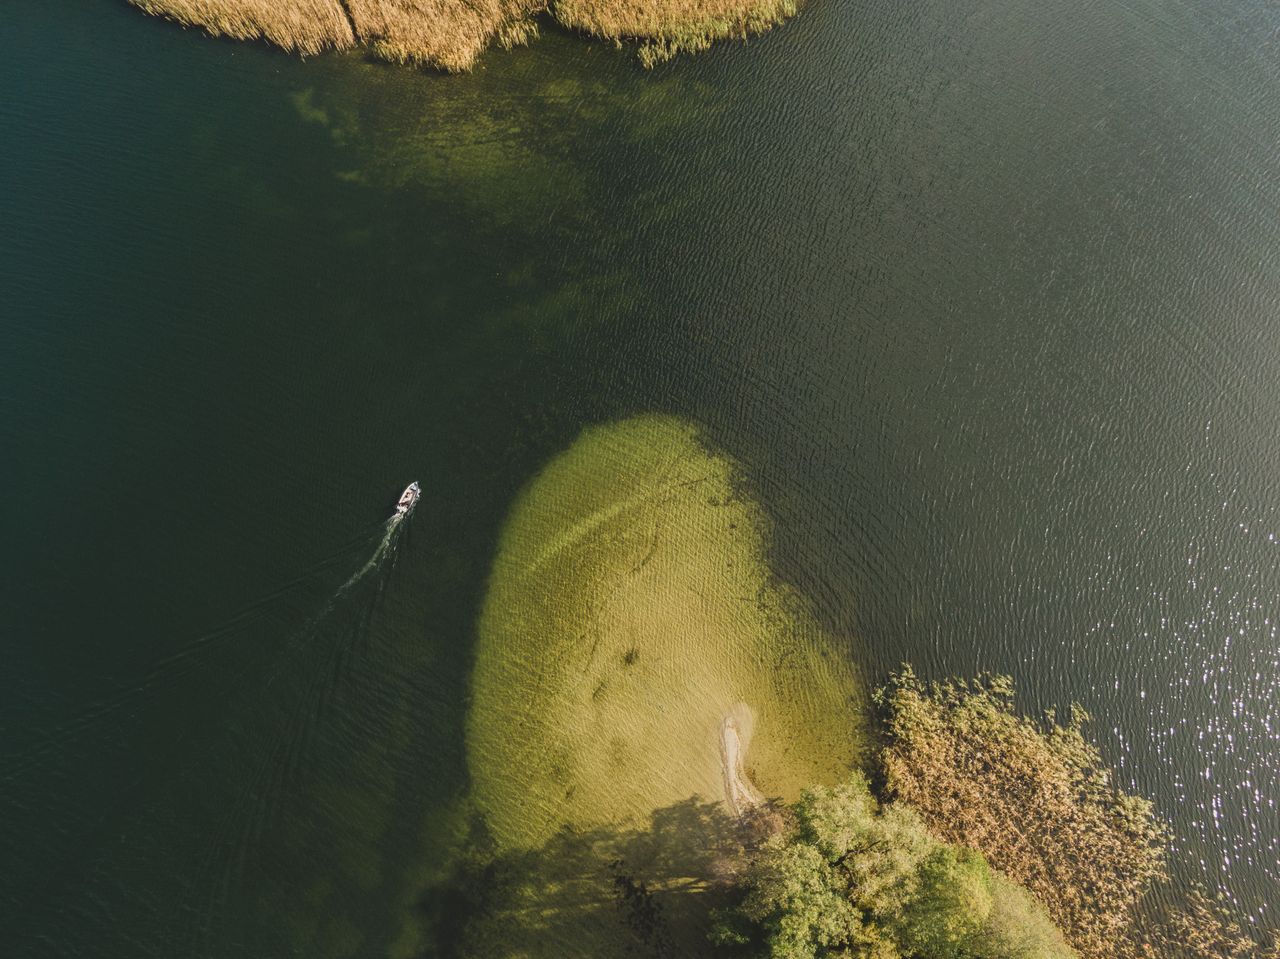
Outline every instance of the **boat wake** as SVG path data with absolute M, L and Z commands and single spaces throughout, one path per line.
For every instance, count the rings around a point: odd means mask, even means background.
M 257 688 L 240 690 L 239 721 L 251 734 L 226 747 L 235 750 L 236 785 L 234 793 L 223 798 L 211 831 L 213 838 L 197 855 L 193 869 L 201 878 L 196 887 L 217 891 L 191 903 L 195 918 L 188 932 L 187 954 L 210 954 L 227 910 L 232 910 L 256 855 L 272 833 L 278 832 L 298 794 L 319 776 L 334 742 L 348 742 L 351 736 L 363 738 L 369 719 L 357 721 L 340 704 L 358 698 L 371 659 L 380 655 L 375 622 L 408 525 L 404 522 L 417 499 L 404 508 L 404 499 L 382 528 L 381 535 L 366 561 L 293 633 L 268 674 L 259 677 Z
M 360 756 L 360 744 L 381 739 L 389 721 L 369 692 L 368 677 L 394 658 L 388 643 L 395 633 L 379 627 L 379 614 L 410 524 L 405 522 L 418 497 L 402 498 L 391 518 L 367 526 L 313 565 L 276 584 L 134 673 L 124 676 L 86 706 L 66 713 L 55 700 L 39 706 L 38 733 L 15 745 L 0 736 L 0 806 L 28 807 L 43 802 L 67 771 L 105 756 L 127 763 L 142 723 L 166 715 L 179 726 L 147 746 L 146 766 L 176 785 L 147 799 L 156 779 L 143 775 L 95 809 L 95 822 L 121 840 L 111 851 L 134 870 L 155 868 L 146 857 L 162 841 L 183 848 L 181 880 L 191 891 L 177 912 L 184 916 L 177 955 L 220 955 L 229 915 L 243 915 L 242 890 L 252 888 L 264 857 L 278 853 L 277 837 L 289 835 L 292 811 L 323 782 L 331 785 L 334 757 Z M 333 586 L 357 563 L 360 567 L 337 588 Z M 190 805 L 173 800 L 177 795 L 194 797 Z
M 387 521 L 383 537 L 366 563 L 359 569 L 338 589 L 326 610 L 335 602 L 373 571 L 379 569 L 389 559 L 394 559 L 395 551 L 402 520 L 406 514 L 397 513 Z
M 386 522 L 384 535 L 369 560 L 340 587 L 329 605 L 335 602 L 370 573 L 381 567 L 386 560 L 393 559 L 400 529 L 403 522 L 410 514 L 417 502 L 421 492 L 419 484 L 415 481 L 409 484 L 402 494 L 391 517 Z
M 50 716 L 39 739 L 18 750 L 0 749 L 0 787 L 20 788 L 25 779 L 69 752 L 89 747 L 93 730 L 111 722 L 114 716 L 131 714 L 195 676 L 225 669 L 225 654 L 270 626 L 307 586 L 349 559 L 356 548 L 369 542 L 372 530 L 368 528 L 308 569 L 266 591 L 223 621 L 203 630 L 150 665 L 144 672 L 92 701 L 71 716 Z M 292 657 L 300 650 L 312 649 L 322 634 L 344 630 L 359 634 L 374 614 L 386 581 L 375 577 L 373 593 L 350 594 L 373 573 L 394 564 L 405 519 L 416 504 L 418 490 L 416 482 L 407 489 L 395 511 L 382 527 L 382 534 L 368 559 L 299 626 L 293 627 L 279 645 L 275 665 L 259 677 L 263 687 L 271 687 L 280 673 L 293 669 Z M 341 610 L 348 610 L 352 616 L 335 617 Z M 344 620 L 343 624 L 325 622 L 333 618 Z

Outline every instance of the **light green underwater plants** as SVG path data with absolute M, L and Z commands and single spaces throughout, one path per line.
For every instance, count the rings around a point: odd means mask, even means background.
M 649 416 L 588 430 L 533 481 L 515 505 L 500 541 L 481 618 L 468 731 L 468 759 L 477 803 L 499 850 L 542 849 L 559 835 L 647 828 L 667 811 L 693 803 L 706 823 L 733 818 L 724 800 L 736 770 L 749 778 L 757 795 L 795 799 L 805 783 L 838 782 L 861 757 L 865 698 L 849 661 L 820 629 L 794 591 L 775 581 L 765 560 L 770 528 L 760 507 L 741 492 L 731 460 L 706 448 L 694 426 L 672 417 Z M 705 848 L 713 844 L 692 825 L 681 843 L 648 856 L 641 841 L 629 843 L 628 876 L 651 893 L 707 881 Z
M 705 449 L 692 425 L 655 415 L 586 431 L 570 450 L 551 463 L 517 502 L 502 537 L 480 623 L 468 744 L 472 779 L 496 836 L 504 842 L 541 842 L 562 825 L 587 826 L 642 818 L 660 806 L 696 795 L 711 799 L 722 795 L 721 726 L 737 705 L 744 702 L 756 719 L 746 756 L 754 784 L 767 795 L 795 798 L 803 784 L 841 779 L 859 755 L 863 700 L 851 667 L 839 656 L 792 591 L 775 582 L 765 562 L 768 528 L 761 509 L 737 490 L 732 462 Z

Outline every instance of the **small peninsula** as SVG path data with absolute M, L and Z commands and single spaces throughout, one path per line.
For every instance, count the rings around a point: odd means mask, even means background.
M 495 44 L 507 48 L 526 42 L 538 34 L 537 18 L 545 13 L 567 28 L 611 41 L 638 40 L 640 60 L 648 67 L 684 51 L 704 50 L 717 39 L 743 38 L 770 28 L 797 13 L 796 0 L 473 0 L 167 0 L 129 0 L 143 11 L 202 28 L 213 35 L 245 40 L 260 39 L 287 50 L 307 55 L 362 46 L 380 58 L 455 72 L 469 70 L 483 51 Z
M 466 740 L 471 792 L 457 807 L 455 845 L 420 898 L 419 955 L 569 959 L 622 955 L 746 959 L 1280 959 L 1280 944 L 1169 869 L 1172 835 L 1151 801 L 1122 789 L 1084 730 L 1089 717 L 1076 706 L 1065 724 L 1019 713 L 1010 677 L 924 682 L 906 664 L 868 696 L 849 646 L 824 630 L 800 595 L 770 572 L 771 523 L 744 485 L 735 461 L 686 420 L 651 414 L 588 429 L 534 478 L 514 504 L 500 537 L 479 622 Z

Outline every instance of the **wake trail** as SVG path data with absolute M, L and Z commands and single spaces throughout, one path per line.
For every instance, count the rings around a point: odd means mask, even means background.
M 380 566 L 385 558 L 394 553 L 397 537 L 404 515 L 398 513 L 387 521 L 385 533 L 370 559 L 338 590 L 338 596 L 342 595 L 372 571 Z
M 231 901 L 264 835 L 278 824 L 283 799 L 301 782 L 324 725 L 352 665 L 361 636 L 368 634 L 385 586 L 384 577 L 369 577 L 395 561 L 404 514 L 396 514 L 386 522 L 384 531 L 368 560 L 297 630 L 272 671 L 260 680 L 260 687 L 249 699 L 258 701 L 267 712 L 253 719 L 255 748 L 241 762 L 246 774 L 235 793 L 224 805 L 210 833 L 217 839 L 208 844 L 200 859 L 199 874 L 210 879 L 218 894 L 192 906 L 200 915 L 191 934 L 205 937 L 216 925 L 216 913 Z M 267 695 L 283 675 L 293 680 L 277 694 Z
M 209 658 L 223 643 L 243 638 L 248 628 L 270 614 L 273 609 L 320 573 L 336 565 L 349 556 L 355 546 L 368 542 L 370 529 L 341 546 L 336 551 L 288 580 L 273 587 L 233 613 L 224 621 L 198 634 L 173 651 L 156 660 L 138 677 L 117 684 L 70 715 L 44 723 L 38 736 L 27 746 L 15 751 L 0 749 L 0 784 L 14 785 L 74 744 L 110 716 L 137 708 L 143 702 L 162 695 L 166 689 L 207 667 Z M 388 548 L 386 534 L 373 557 L 339 592 L 346 590 L 382 561 Z M 286 647 L 315 629 L 335 604 L 336 595 L 326 603 L 320 614 L 313 615 L 293 639 L 286 641 Z
M 368 559 L 280 644 L 269 667 L 230 692 L 231 709 L 245 735 L 219 744 L 215 760 L 206 751 L 197 758 L 185 757 L 180 765 L 188 769 L 226 762 L 227 751 L 234 751 L 240 773 L 232 793 L 222 796 L 208 832 L 210 839 L 193 852 L 193 872 L 197 877 L 186 905 L 192 919 L 185 938 L 202 946 L 215 936 L 223 911 L 232 903 L 267 836 L 279 827 L 285 802 L 304 780 L 328 721 L 364 635 L 370 630 L 386 584 L 384 573 L 394 562 L 403 528 L 404 513 L 387 519 Z
M 202 942 L 214 935 L 218 915 L 231 899 L 264 836 L 279 824 L 281 802 L 291 783 L 299 782 L 316 741 L 368 632 L 386 587 L 386 576 L 373 576 L 368 590 L 355 589 L 395 560 L 406 512 L 398 512 L 384 522 L 381 536 L 366 562 L 304 623 L 288 632 L 263 669 L 226 689 L 229 713 L 247 733 L 208 744 L 219 754 L 215 759 L 207 748 L 194 757 L 185 748 L 199 731 L 192 726 L 152 757 L 151 767 L 165 769 L 173 781 L 201 781 L 201 773 L 234 755 L 245 776 L 213 817 L 211 836 L 193 856 L 195 877 L 185 908 L 193 918 L 183 938 Z M 31 748 L 0 755 L 0 800 L 27 801 L 28 778 L 59 754 L 93 740 L 83 737 L 111 714 L 132 715 L 151 697 L 206 668 L 214 651 L 234 640 L 322 571 L 341 563 L 359 543 L 368 544 L 373 528 L 367 530 L 309 569 L 275 587 L 151 665 L 139 679 L 103 697 L 52 728 Z M 98 828 L 133 828 L 140 818 L 132 813 L 137 797 L 153 778 L 143 775 L 99 811 Z M 59 888 L 74 881 L 73 872 L 63 869 L 51 876 L 41 889 Z M 301 681 L 275 690 L 276 681 L 286 674 Z

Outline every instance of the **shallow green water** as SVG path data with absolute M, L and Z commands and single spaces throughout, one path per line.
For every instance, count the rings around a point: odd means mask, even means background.
M 674 417 L 642 416 L 589 429 L 543 470 L 518 499 L 502 532 L 478 625 L 467 729 L 467 764 L 474 806 L 500 859 L 507 858 L 524 896 L 496 895 L 502 906 L 469 929 L 467 955 L 492 955 L 495 937 L 515 954 L 563 959 L 627 953 L 698 954 L 705 952 L 718 860 L 729 861 L 723 844 L 735 835 L 730 808 L 745 812 L 763 796 L 795 801 L 806 786 L 841 783 L 867 753 L 867 694 L 854 665 L 855 645 L 824 634 L 800 598 L 774 581 L 765 559 L 769 522 L 741 486 L 734 463 L 708 447 L 696 428 Z M 613 894 L 620 876 L 647 888 L 661 924 L 633 915 L 641 929 L 656 926 L 649 942 L 631 935 Z M 571 848 L 576 866 L 568 881 L 549 879 Z M 549 913 L 556 918 L 544 923 L 526 918 Z
M 644 74 L 626 53 L 550 32 L 529 50 L 491 54 L 473 77 L 438 77 L 334 56 L 302 62 L 255 47 L 212 42 L 104 0 L 18 1 L 0 29 L 0 398 L 0 481 L 4 490 L 0 701 L 0 925 L 14 956 L 365 956 L 412 953 L 444 851 L 465 828 L 465 723 L 477 618 L 501 528 L 520 489 L 587 425 L 648 411 L 692 417 L 737 461 L 776 527 L 773 568 L 809 598 L 826 630 L 866 648 L 871 678 L 908 657 L 924 672 L 1009 670 L 1035 705 L 1085 703 L 1109 757 L 1175 821 L 1184 867 L 1257 914 L 1277 895 L 1280 696 L 1277 423 L 1280 83 L 1275 11 L 1262 2 L 1097 4 L 1064 12 L 1003 0 L 973 6 L 822 3 L 771 36 Z M 428 493 L 380 566 L 334 598 L 373 553 L 398 489 L 416 477 Z

